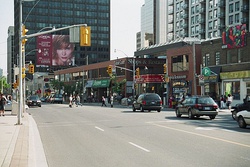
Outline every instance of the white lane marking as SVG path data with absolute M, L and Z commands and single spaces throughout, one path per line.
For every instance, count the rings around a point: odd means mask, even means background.
M 146 152 L 150 152 L 151 151 L 138 145 L 134 143 L 130 142 L 128 143 Z
M 96 126 L 95 127 L 95 128 L 101 131 L 105 131 L 104 130 Z
M 208 127 L 198 127 L 194 129 L 198 130 L 216 130 L 218 128 Z
M 168 127 L 163 125 L 157 124 L 151 124 L 153 125 L 167 129 L 168 129 L 181 132 L 189 134 L 198 136 L 212 139 L 224 142 L 229 143 L 236 145 L 237 145 L 250 148 L 250 145 L 246 144 L 241 144 L 243 143 L 236 142 L 229 140 L 224 139 L 210 136 L 206 135 L 200 134 L 193 132 L 188 131 L 180 129 Z

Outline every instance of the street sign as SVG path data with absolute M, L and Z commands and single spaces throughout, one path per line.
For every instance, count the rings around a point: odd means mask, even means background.
M 202 74 L 205 76 L 210 76 L 211 75 L 211 71 L 210 68 L 206 67 L 202 69 Z

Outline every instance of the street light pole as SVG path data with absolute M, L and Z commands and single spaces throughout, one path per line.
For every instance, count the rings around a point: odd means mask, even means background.
M 22 108 L 23 104 L 23 94 L 22 73 L 22 63 L 23 65 L 22 60 L 22 2 L 24 1 L 20 0 L 19 3 L 20 3 L 19 6 L 19 12 L 20 10 L 19 17 L 19 79 L 18 77 L 19 81 L 19 109 L 17 117 L 18 117 L 18 121 L 17 124 L 20 125 L 21 123 L 21 117 L 23 106 Z
M 193 42 L 193 63 L 194 61 L 193 69 L 194 73 L 193 78 L 194 76 L 193 80 L 194 90 L 194 95 L 197 95 L 197 91 L 196 76 L 196 59 L 195 46 L 195 42 Z

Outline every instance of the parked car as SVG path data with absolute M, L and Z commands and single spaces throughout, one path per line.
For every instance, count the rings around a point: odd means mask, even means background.
M 246 110 L 244 110 L 237 113 L 236 115 L 236 119 L 240 128 L 246 128 L 248 124 L 249 126 L 250 124 L 250 109 Z
M 250 95 L 245 95 L 247 96 L 243 99 L 243 103 L 237 104 L 234 106 L 233 106 L 231 111 L 232 113 L 232 118 L 235 119 L 236 119 L 236 114 L 241 111 L 250 109 Z
M 183 115 L 188 115 L 188 117 L 192 119 L 192 118 L 196 117 L 205 116 L 209 116 L 211 120 L 212 119 L 215 119 L 216 115 L 218 114 L 219 108 L 217 104 L 211 97 L 207 96 L 188 96 L 182 101 L 180 101 L 177 106 L 175 111 L 177 117 L 181 117 Z
M 29 107 L 32 106 L 36 106 L 41 107 L 41 102 L 40 98 L 36 95 L 32 95 L 28 97 L 27 104 Z
M 142 113 L 144 110 L 148 110 L 150 112 L 151 110 L 155 110 L 159 112 L 161 111 L 162 107 L 162 101 L 161 97 L 157 94 L 153 93 L 145 93 L 140 95 L 139 95 L 137 99 L 134 100 L 136 101 L 134 101 L 132 106 L 134 113 L 136 110 L 140 110 Z
M 61 94 L 55 94 L 51 97 L 51 101 L 49 102 L 54 103 L 59 103 L 57 104 L 61 103 L 62 105 L 63 101 L 63 95 Z

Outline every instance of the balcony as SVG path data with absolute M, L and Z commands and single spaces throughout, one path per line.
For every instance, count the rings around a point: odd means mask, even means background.
M 204 13 L 205 11 L 205 9 L 204 8 L 200 8 L 199 11 L 199 13 Z
M 173 14 L 174 13 L 173 9 L 170 9 L 168 10 L 169 14 Z
M 206 23 L 205 22 L 205 20 L 203 19 L 199 19 L 199 23 L 202 24 Z
M 206 0 L 200 0 L 200 3 L 206 3 Z
M 205 30 L 204 29 L 200 29 L 199 32 L 199 34 L 204 34 L 205 32 Z
M 218 18 L 224 18 L 225 16 L 225 14 L 223 13 L 218 13 Z
M 223 1 L 221 1 L 217 3 L 219 7 L 224 7 L 225 6 L 225 2 Z
M 241 12 L 247 12 L 248 14 L 249 10 L 249 6 L 248 5 L 245 5 L 241 6 Z
M 241 23 L 248 23 L 249 19 L 250 18 L 241 18 Z
M 172 0 L 168 0 L 168 5 L 170 6 L 174 5 L 174 1 Z
M 224 29 L 225 27 L 225 25 L 221 24 L 222 25 L 218 25 L 218 29 Z
M 188 7 L 187 3 L 186 5 L 185 3 L 182 7 L 183 9 L 187 9 Z

